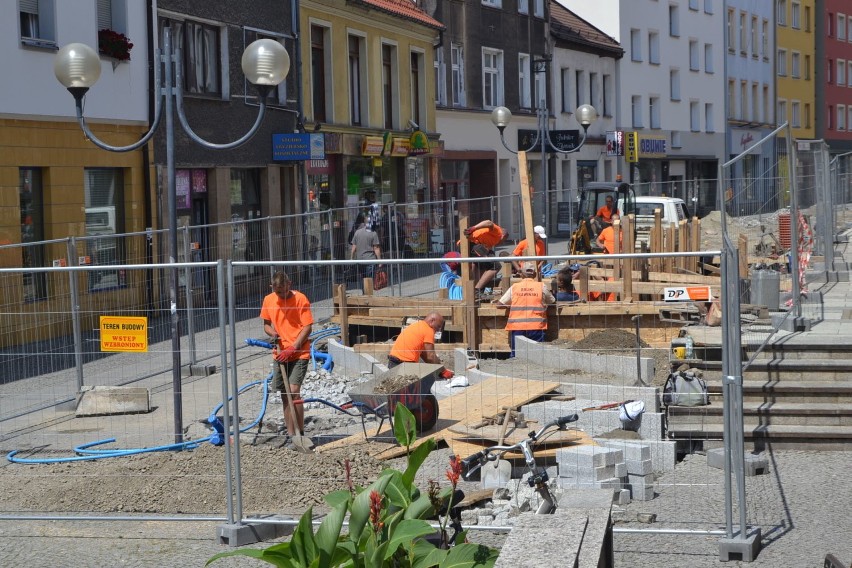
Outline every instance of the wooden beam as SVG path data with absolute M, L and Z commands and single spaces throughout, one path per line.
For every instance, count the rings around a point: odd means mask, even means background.
M 691 250 L 696 252 L 701 250 L 701 221 L 697 216 L 692 219 L 690 228 L 691 232 Z M 697 256 L 691 258 L 691 272 L 699 272 L 699 266 L 700 258 Z
M 623 259 L 624 270 L 623 277 L 623 288 L 621 300 L 624 302 L 632 302 L 634 293 L 633 284 L 633 261 L 631 258 Z M 624 248 L 625 252 L 634 253 L 635 249 L 634 234 L 635 216 L 631 214 L 627 216 L 626 221 L 623 226 L 624 240 Z
M 744 233 L 739 235 L 738 243 L 739 259 L 739 274 L 740 278 L 748 278 L 748 268 L 749 264 L 748 259 L 748 236 Z
M 337 302 L 339 310 L 339 323 L 341 331 L 341 341 L 344 346 L 349 346 L 349 328 L 347 302 L 346 288 L 345 284 L 339 284 L 337 287 Z
M 521 196 L 522 210 L 524 222 L 524 232 L 527 245 L 524 255 L 529 256 L 535 255 L 534 225 L 531 192 L 529 182 L 528 166 L 526 152 L 522 151 L 518 153 L 519 172 L 521 189 Z M 547 167 L 545 161 L 542 167 Z M 539 281 L 541 276 L 539 273 L 538 277 Z M 546 191 L 545 187 L 541 191 Z M 545 193 L 545 198 L 547 198 L 547 193 Z

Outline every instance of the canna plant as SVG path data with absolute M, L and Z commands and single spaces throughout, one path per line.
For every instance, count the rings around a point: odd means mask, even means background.
M 435 519 L 440 508 L 449 509 L 455 488 L 452 477 L 448 476 L 453 486 L 437 491 L 421 492 L 414 483 L 416 473 L 437 444 L 430 438 L 412 450 L 416 435 L 415 419 L 407 408 L 398 404 L 394 412 L 394 436 L 407 451 L 407 466 L 404 472 L 389 468 L 382 471 L 377 480 L 365 488 L 344 489 L 327 494 L 324 499 L 332 509 L 314 533 L 312 523 L 313 513 L 311 508 L 303 514 L 289 542 L 278 543 L 264 549 L 241 549 L 217 554 L 208 560 L 208 565 L 221 558 L 232 556 L 248 556 L 282 568 L 469 568 L 494 566 L 498 550 L 481 545 L 464 542 L 464 534 L 460 535 L 455 546 L 446 548 L 444 526 L 437 533 L 428 520 Z M 348 531 L 342 531 L 347 513 L 349 517 Z

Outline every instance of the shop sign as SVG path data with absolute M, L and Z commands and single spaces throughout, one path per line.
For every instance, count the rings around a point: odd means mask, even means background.
M 339 154 L 343 153 L 342 146 L 342 135 L 339 133 L 325 133 L 325 148 L 326 154 Z
M 409 139 L 405 138 L 398 138 L 394 137 L 392 140 L 390 155 L 394 157 L 405 157 L 409 155 L 410 145 Z
M 625 158 L 628 163 L 638 163 L 638 133 L 634 131 L 632 132 L 627 132 L 625 137 L 626 139 Z
M 292 161 L 296 160 L 300 161 L 314 159 L 325 159 L 325 152 L 324 135 L 321 133 L 287 133 L 283 134 L 273 134 L 273 160 L 278 161 Z
M 762 137 L 759 130 L 751 129 L 732 129 L 730 132 L 730 145 L 733 154 L 741 154 L 756 144 Z M 748 153 L 752 154 L 760 154 L 760 147 L 755 147 Z
M 430 150 L 428 136 L 420 130 L 415 130 L 411 135 L 409 142 L 410 144 L 409 155 L 415 156 L 429 153 Z
M 666 137 L 660 136 L 642 136 L 639 140 L 639 157 L 650 158 L 667 156 L 667 141 Z
M 606 131 L 606 156 L 624 156 L 624 135 L 623 131 Z
M 430 140 L 430 154 L 435 157 L 440 157 L 444 155 L 444 140 Z
M 388 131 L 383 134 L 383 145 L 382 156 L 388 156 L 391 154 L 393 142 L 393 137 L 391 132 Z
M 323 159 L 319 160 L 312 160 L 306 161 L 306 173 L 309 175 L 316 175 L 329 174 L 333 173 L 330 161 L 327 159 Z
M 379 136 L 364 136 L 362 143 L 361 154 L 365 156 L 380 156 L 383 152 L 385 143 L 383 137 Z
M 554 147 L 561 151 L 573 151 L 579 144 L 580 135 L 578 130 L 549 130 L 548 134 L 550 142 Z M 528 152 L 540 152 L 542 143 L 542 134 L 534 130 L 518 129 L 518 149 L 524 149 Z M 548 153 L 555 153 L 556 150 L 548 145 L 547 149 Z M 539 140 L 535 140 L 538 135 Z M 533 141 L 537 141 L 534 145 Z

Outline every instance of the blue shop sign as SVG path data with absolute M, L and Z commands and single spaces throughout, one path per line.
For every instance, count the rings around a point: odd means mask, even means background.
M 286 133 L 284 134 L 273 134 L 272 144 L 273 146 L 273 161 L 291 161 L 320 160 L 325 159 L 324 135 L 321 133 Z

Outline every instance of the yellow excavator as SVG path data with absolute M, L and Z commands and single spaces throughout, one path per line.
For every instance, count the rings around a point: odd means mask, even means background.
M 597 211 L 604 205 L 606 197 L 611 196 L 616 204 L 622 203 L 619 215 L 635 213 L 635 194 L 633 188 L 627 183 L 618 179 L 614 182 L 590 182 L 580 190 L 580 198 L 578 210 L 579 217 L 577 227 L 572 234 L 569 245 L 569 254 L 575 255 L 599 253 L 603 252 L 599 247 L 595 238 L 596 234 L 590 226 L 590 219 L 594 218 Z

